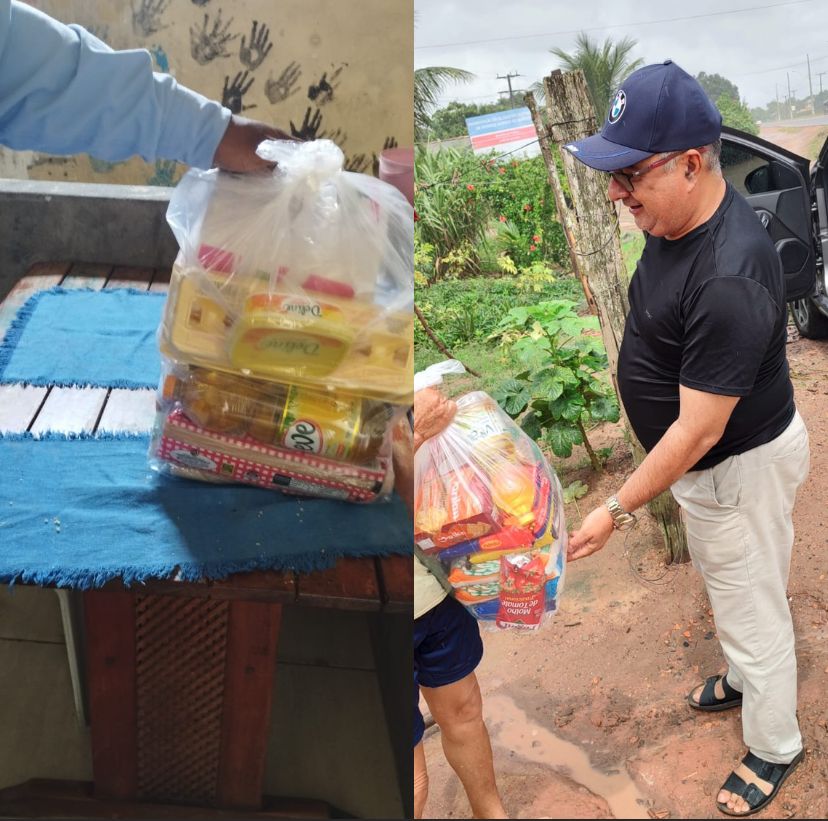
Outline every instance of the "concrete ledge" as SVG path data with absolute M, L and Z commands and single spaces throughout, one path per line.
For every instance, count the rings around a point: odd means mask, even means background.
M 166 222 L 166 211 L 173 188 L 162 187 L 19 180 L 0 180 L 0 302 L 34 263 L 52 261 L 78 261 L 116 265 L 162 268 L 171 266 L 177 252 L 177 244 Z

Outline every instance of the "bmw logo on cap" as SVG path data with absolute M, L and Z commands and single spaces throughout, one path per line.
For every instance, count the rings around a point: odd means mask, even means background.
M 609 123 L 614 124 L 620 119 L 623 114 L 626 107 L 626 95 L 623 90 L 619 90 L 616 95 L 609 113 L 608 118 Z

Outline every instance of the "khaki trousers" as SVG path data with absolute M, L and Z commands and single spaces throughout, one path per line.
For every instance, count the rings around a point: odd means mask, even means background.
M 787 587 L 793 539 L 792 512 L 797 491 L 809 470 L 809 441 L 804 423 L 797 411 L 788 428 L 773 441 L 729 458 L 708 470 L 688 472 L 672 486 L 671 491 L 684 512 L 692 561 L 704 579 L 728 671 L 728 683 L 743 694 L 742 717 L 744 742 L 755 755 L 773 763 L 787 763 L 803 748 L 796 715 L 797 679 L 794 632 L 787 597 Z

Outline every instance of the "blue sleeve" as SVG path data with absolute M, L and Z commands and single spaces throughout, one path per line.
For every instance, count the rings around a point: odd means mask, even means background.
M 57 154 L 87 153 L 106 161 L 119 161 L 136 154 L 151 162 L 158 158 L 171 159 L 200 168 L 209 168 L 216 149 L 230 121 L 230 110 L 178 84 L 170 75 L 153 73 L 151 57 L 146 50 L 115 51 L 79 26 L 63 24 L 22 3 L 0 0 L 0 143 L 14 149 L 25 149 Z

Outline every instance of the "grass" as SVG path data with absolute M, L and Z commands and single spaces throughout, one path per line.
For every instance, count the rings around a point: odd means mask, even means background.
M 642 254 L 645 242 L 643 233 L 637 232 L 624 232 L 621 237 L 621 249 L 629 281 L 635 269 L 638 260 Z
M 805 155 L 809 160 L 816 161 L 828 135 L 828 128 L 819 130 L 809 144 Z
M 470 375 L 449 375 L 444 379 L 443 391 L 452 398 L 470 391 L 481 390 L 490 392 L 505 379 L 511 377 L 516 371 L 517 365 L 506 350 L 489 343 L 479 342 L 472 342 L 456 347 L 452 352 L 457 360 L 481 374 L 480 378 Z M 415 370 L 419 371 L 432 364 L 446 359 L 442 353 L 432 347 L 418 346 L 415 350 Z

